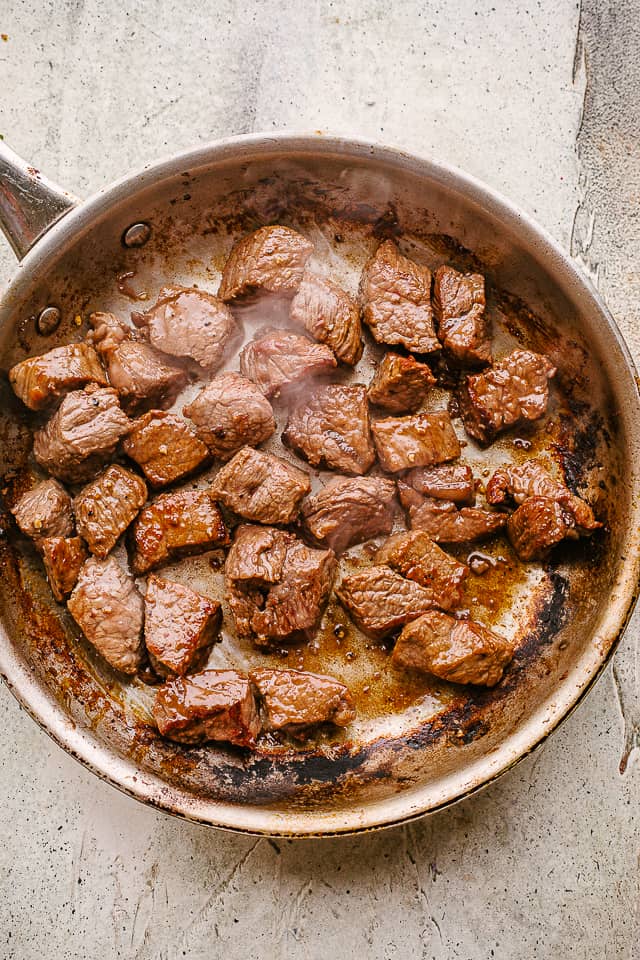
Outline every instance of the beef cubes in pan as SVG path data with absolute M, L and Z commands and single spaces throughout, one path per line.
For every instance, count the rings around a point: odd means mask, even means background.
M 319 492 L 308 498 L 303 507 L 302 514 L 304 528 L 315 541 L 340 553 L 352 545 L 391 531 L 397 509 L 395 484 L 391 481 L 380 477 L 356 477 L 352 478 L 337 478 L 328 482 Z
M 356 715 L 352 697 L 346 685 L 331 677 L 298 670 L 263 669 L 254 669 L 249 676 L 258 693 L 262 716 L 263 729 L 269 731 L 282 731 L 293 736 L 304 737 L 310 730 L 329 723 L 339 726 L 346 726 L 354 720 Z
M 297 292 L 291 303 L 290 318 L 292 322 L 304 328 L 315 340 L 328 346 L 340 362 L 353 366 L 361 359 L 363 346 L 359 306 L 354 299 L 330 279 L 306 272 Z
M 52 592 L 57 602 L 63 602 L 70 594 L 77 583 L 78 577 L 88 555 L 84 542 L 80 536 L 65 537 L 61 536 L 53 536 L 42 540 L 39 545 L 47 577 Z
M 415 412 L 423 403 L 430 388 L 436 381 L 428 365 L 420 363 L 410 356 L 406 357 L 395 353 L 386 353 L 379 363 L 368 389 L 368 397 L 370 402 L 384 408 L 392 413 L 400 413 Z
M 299 288 L 307 262 L 313 251 L 313 245 L 303 236 L 289 227 L 277 225 L 263 227 L 239 241 L 233 248 L 223 270 L 218 295 L 223 301 L 230 302 L 263 292 L 289 297 L 293 296 Z
M 213 741 L 226 741 L 242 747 L 253 747 L 261 726 L 253 690 L 247 677 L 234 670 L 206 670 L 196 674 L 172 679 L 158 690 L 153 708 L 153 715 L 161 735 L 173 740 L 190 745 Z
M 376 639 L 381 639 L 434 606 L 434 598 L 432 592 L 414 581 L 405 578 L 385 564 L 377 564 L 345 577 L 336 589 L 336 595 L 354 622 L 363 632 Z
M 264 394 L 269 397 L 279 394 L 281 390 L 291 384 L 330 372 L 337 366 L 333 351 L 323 344 L 314 342 L 305 337 L 289 331 L 272 330 L 262 332 L 244 346 L 240 354 L 240 370 L 243 375 L 257 384 Z
M 198 436 L 207 446 L 213 455 L 223 460 L 228 460 L 241 448 L 246 445 L 254 446 L 268 439 L 275 431 L 275 422 L 271 405 L 257 386 L 252 381 L 237 373 L 227 372 L 216 377 L 207 384 L 183 412 L 195 425 Z
M 219 471 L 215 477 L 211 490 L 214 497 L 225 506 L 246 520 L 267 524 L 285 524 L 293 522 L 298 514 L 302 499 L 310 490 L 309 476 L 301 469 L 274 455 L 245 446 L 226 464 Z
M 492 504 L 501 505 L 510 500 L 520 507 L 529 497 L 543 497 L 557 501 L 572 518 L 580 532 L 587 533 L 599 528 L 603 525 L 595 520 L 591 507 L 583 500 L 569 490 L 565 483 L 554 478 L 541 460 L 531 459 L 519 464 L 506 465 L 495 472 L 487 485 L 486 493 L 487 501 Z
M 472 505 L 475 498 L 475 483 L 472 471 L 468 465 L 460 463 L 447 463 L 429 467 L 417 467 L 410 470 L 403 476 L 403 482 L 424 496 L 442 500 L 449 500 L 459 505 Z
M 179 583 L 150 575 L 147 582 L 147 591 L 145 597 L 145 614 L 144 637 L 151 664 L 157 673 L 183 675 L 193 668 L 194 664 L 208 653 L 217 635 L 221 621 L 221 606 L 219 602 L 211 599 Z
M 424 496 L 402 481 L 398 481 L 398 487 L 401 503 L 408 513 L 411 529 L 425 531 L 435 542 L 460 543 L 480 539 L 493 535 L 502 529 L 507 521 L 507 515 L 473 507 L 463 507 L 459 509 L 457 504 L 453 501 Z
M 397 472 L 420 466 L 428 466 L 456 459 L 460 454 L 460 444 L 453 428 L 449 414 L 445 411 L 429 413 L 421 413 L 399 418 L 386 418 L 373 421 L 372 431 L 381 467 L 390 472 Z
M 135 518 L 147 499 L 147 486 L 140 477 L 118 464 L 111 464 L 93 481 L 84 487 L 74 499 L 74 509 L 78 533 L 82 536 L 87 543 L 92 554 L 101 558 L 106 557 L 114 547 L 117 541 Z
M 492 358 L 489 320 L 485 313 L 485 293 L 484 276 L 475 273 L 463 274 L 448 266 L 442 266 L 435 272 L 433 305 L 438 324 L 438 336 L 445 350 L 453 360 L 464 366 L 483 366 L 491 363 Z
M 444 610 L 454 609 L 460 606 L 462 601 L 462 586 L 469 573 L 468 567 L 445 552 L 424 531 L 413 530 L 400 532 L 390 537 L 377 552 L 375 559 L 377 563 L 388 565 L 405 577 L 417 582 L 431 593 L 434 605 Z
M 189 476 L 204 466 L 210 460 L 210 452 L 205 443 L 199 439 L 192 424 L 180 416 L 163 411 L 154 410 L 147 413 L 133 424 L 133 428 L 123 442 L 123 451 L 142 469 L 148 482 L 155 487 L 163 487 Z
M 9 379 L 15 393 L 30 410 L 41 410 L 49 406 L 66 393 L 83 387 L 90 383 L 107 386 L 108 382 L 105 371 L 93 347 L 85 343 L 73 343 L 57 347 L 40 356 L 31 357 L 15 365 L 9 372 Z
M 20 530 L 39 544 L 43 539 L 51 537 L 68 537 L 74 533 L 74 521 L 71 498 L 63 486 L 57 481 L 51 478 L 40 482 L 20 496 L 11 509 Z

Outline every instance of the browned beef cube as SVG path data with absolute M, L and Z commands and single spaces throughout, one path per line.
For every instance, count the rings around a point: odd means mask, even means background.
M 225 545 L 229 542 L 228 534 L 221 514 L 209 491 L 201 490 L 182 489 L 162 494 L 143 508 L 132 527 L 131 543 L 133 550 L 132 566 L 136 575 L 140 575 L 176 557 L 198 553 Z
M 136 587 L 134 580 L 112 556 L 102 560 L 90 557 L 82 568 L 76 585 L 68 602 L 69 611 L 84 633 L 87 639 L 113 668 L 128 674 L 134 674 L 141 664 L 142 651 L 143 599 Z
M 147 413 L 135 423 L 131 433 L 124 439 L 123 446 L 124 452 L 141 467 L 148 482 L 155 487 L 162 487 L 189 476 L 205 465 L 210 458 L 208 447 L 199 439 L 193 426 L 180 416 L 162 411 L 153 410 Z
M 187 377 L 186 370 L 158 352 L 150 344 L 134 339 L 132 330 L 114 315 L 105 313 L 94 313 L 89 317 L 93 328 L 93 342 L 106 364 L 111 385 L 117 390 L 125 410 L 133 416 L 153 407 L 164 409 L 171 406 L 186 383 Z
M 269 397 L 276 395 L 284 388 L 293 383 L 330 372 L 338 364 L 331 350 L 323 344 L 315 343 L 307 338 L 288 331 L 275 330 L 261 333 L 253 340 L 244 346 L 240 354 L 240 369 L 242 374 L 257 384 L 265 395 Z
M 217 369 L 223 361 L 226 347 L 231 338 L 239 331 L 231 312 L 225 303 L 212 294 L 193 288 L 173 286 L 161 289 L 158 301 L 150 310 L 140 313 L 133 313 L 131 318 L 138 328 L 143 328 L 152 346 L 166 354 L 188 359 L 209 370 Z
M 245 446 L 217 473 L 211 490 L 215 498 L 244 519 L 265 524 L 285 524 L 293 522 L 299 511 L 301 501 L 310 489 L 310 478 L 304 471 L 271 454 Z
M 412 351 L 425 354 L 440 350 L 441 346 L 434 329 L 433 316 L 430 297 L 431 273 L 427 267 L 420 265 L 401 255 L 393 241 L 387 240 L 381 244 L 365 268 L 361 279 L 360 294 L 363 307 L 363 318 L 377 342 L 388 344 L 400 344 Z
M 363 475 L 375 462 L 375 453 L 370 433 L 370 425 L 365 386 L 359 385 L 336 385 L 322 387 L 314 391 L 308 399 L 300 402 L 291 410 L 282 438 L 283 442 L 314 466 L 321 465 L 349 474 Z
M 575 522 L 573 516 L 557 501 L 539 495 L 527 499 L 509 518 L 507 525 L 507 532 L 512 545 L 521 560 L 526 561 L 544 559 L 553 547 L 567 537 L 576 538 Z
M 392 661 L 395 665 L 431 674 L 449 682 L 493 686 L 502 678 L 505 667 L 513 657 L 513 646 L 508 641 L 497 635 L 481 624 L 473 621 L 455 619 L 439 611 L 432 610 L 405 626 L 399 637 L 392 654 Z
M 245 524 L 241 524 L 235 531 L 233 543 L 228 553 L 225 566 L 225 573 L 228 583 L 246 585 L 246 584 L 262 586 L 276 583 L 281 579 L 288 545 L 293 542 L 293 535 L 279 529 Z
M 412 529 L 423 530 L 436 542 L 459 543 L 485 538 L 498 532 L 506 525 L 507 515 L 472 507 L 458 508 L 455 502 L 423 496 L 411 487 L 399 480 L 398 488 L 402 505 L 408 512 Z
M 245 237 L 234 246 L 223 270 L 218 296 L 226 302 L 264 291 L 270 293 L 291 297 L 299 288 L 307 261 L 313 251 L 313 245 L 304 237 L 293 229 L 283 226 L 276 225 L 264 227 Z
M 421 406 L 430 387 L 436 383 L 428 365 L 418 362 L 412 357 L 406 357 L 393 353 L 386 353 L 378 365 L 368 389 L 369 401 L 394 413 L 414 412 Z
M 111 464 L 93 481 L 83 488 L 74 500 L 74 509 L 78 533 L 84 538 L 93 554 L 101 558 L 106 557 L 114 547 L 119 538 L 135 518 L 147 499 L 147 486 L 141 478 L 118 464 Z
M 221 604 L 181 584 L 150 575 L 147 582 L 147 592 L 145 598 L 145 617 L 144 638 L 152 666 L 161 675 L 172 674 L 183 675 L 208 653 L 217 635 L 221 621 Z
M 53 478 L 39 483 L 22 495 L 11 509 L 20 530 L 40 545 L 41 541 L 50 537 L 68 537 L 74 533 L 74 522 L 71 499 L 62 485 Z
M 355 719 L 356 713 L 351 694 L 345 685 L 331 677 L 303 671 L 290 670 L 258 669 L 251 672 L 249 677 L 259 694 L 263 716 L 263 729 L 270 731 L 283 731 L 294 736 L 304 736 L 308 731 L 321 725 L 331 723 L 338 726 L 346 726 Z
M 368 568 L 344 578 L 336 591 L 336 595 L 355 623 L 362 631 L 374 638 L 381 639 L 434 606 L 434 599 L 431 592 L 413 580 L 406 579 L 386 565 L 380 564 Z
M 233 670 L 208 670 L 189 676 L 172 679 L 158 690 L 153 708 L 153 714 L 161 736 L 186 744 L 198 744 L 210 741 L 226 741 L 242 747 L 253 747 L 261 726 L 253 693 L 248 678 Z
M 556 369 L 546 356 L 518 349 L 485 372 L 469 375 L 465 378 L 458 395 L 461 413 L 466 432 L 482 444 L 490 444 L 497 435 L 523 421 L 538 420 L 546 411 L 549 395 L 548 380 L 555 375 Z
M 114 451 L 120 439 L 130 431 L 132 424 L 120 407 L 118 396 L 115 390 L 110 388 L 96 388 L 91 385 L 84 390 L 69 393 L 46 425 L 35 432 L 33 452 L 36 461 L 50 473 L 59 478 L 71 482 L 82 482 L 96 474 L 104 462 Z
M 475 497 L 475 483 L 471 468 L 467 465 L 461 463 L 451 464 L 438 465 L 434 467 L 417 467 L 409 471 L 403 478 L 404 482 L 412 487 L 421 494 L 433 498 L 452 501 L 457 504 L 473 504 Z
M 462 601 L 462 585 L 469 572 L 468 567 L 446 553 L 423 531 L 414 530 L 407 532 L 401 532 L 391 536 L 376 554 L 376 562 L 388 565 L 409 579 L 414 580 L 430 591 L 435 605 L 446 611 L 460 606 Z
M 361 359 L 363 346 L 359 306 L 353 298 L 329 279 L 307 272 L 291 304 L 290 317 L 293 322 L 302 326 L 316 340 L 327 345 L 341 362 L 353 366 Z
M 521 505 L 530 497 L 544 497 L 557 501 L 565 511 L 571 514 L 580 532 L 590 532 L 603 525 L 596 521 L 591 508 L 584 500 L 573 494 L 563 482 L 553 478 L 545 466 L 541 461 L 533 459 L 522 463 L 506 465 L 495 472 L 487 485 L 486 494 L 487 501 L 492 504 L 501 505 L 511 498 L 517 505 Z
M 72 591 L 76 584 L 81 569 L 88 555 L 82 539 L 78 536 L 68 537 L 48 537 L 40 542 L 40 547 L 49 585 L 56 600 L 61 603 Z
M 270 403 L 252 381 L 234 372 L 226 372 L 213 379 L 182 412 L 194 422 L 199 437 L 207 446 L 213 455 L 223 460 L 228 460 L 244 445 L 256 445 L 268 439 L 275 431 L 275 421 Z
M 492 363 L 490 331 L 490 323 L 485 314 L 485 290 L 484 277 L 479 274 L 463 274 L 448 266 L 442 266 L 435 272 L 433 305 L 438 323 L 438 335 L 446 351 L 455 361 L 466 366 L 481 366 Z
M 353 478 L 338 478 L 329 482 L 316 494 L 308 499 L 304 505 L 302 513 L 304 526 L 313 539 L 339 553 L 351 546 L 381 534 L 388 534 L 391 530 L 397 509 L 395 500 L 396 488 L 392 481 L 377 477 L 357 477 Z
M 9 378 L 14 391 L 27 407 L 33 410 L 40 410 L 49 406 L 59 398 L 70 391 L 79 389 L 92 382 L 105 386 L 109 385 L 106 374 L 95 351 L 90 345 L 83 343 L 73 343 L 55 348 L 42 355 L 29 358 L 15 365 L 9 372 Z
M 419 466 L 430 466 L 455 459 L 460 456 L 461 448 L 449 415 L 446 411 L 430 413 L 420 413 L 400 418 L 385 418 L 372 422 L 372 432 L 381 466 L 389 472 L 396 472 Z

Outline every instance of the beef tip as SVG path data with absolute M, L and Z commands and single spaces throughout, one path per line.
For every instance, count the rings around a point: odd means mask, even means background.
M 77 536 L 69 537 L 55 536 L 41 540 L 40 547 L 48 581 L 55 599 L 59 602 L 63 602 L 65 598 L 69 596 L 76 584 L 80 571 L 88 556 L 83 540 Z
M 132 578 L 112 556 L 102 560 L 91 556 L 81 569 L 76 585 L 68 601 L 68 609 L 88 640 L 113 668 L 128 674 L 134 674 L 142 662 L 143 600 Z
M 553 547 L 567 537 L 575 538 L 577 535 L 574 518 L 558 501 L 541 496 L 535 496 L 527 499 L 509 518 L 507 525 L 507 531 L 511 544 L 521 560 L 527 561 L 544 559 Z
M 29 358 L 15 365 L 9 372 L 9 379 L 14 391 L 24 404 L 32 410 L 41 410 L 49 406 L 66 393 L 83 387 L 92 382 L 104 386 L 108 385 L 106 374 L 94 349 L 86 343 L 74 343 L 57 347 L 42 355 Z
M 431 592 L 413 580 L 407 579 L 383 563 L 368 568 L 344 578 L 336 591 L 336 595 L 356 625 L 365 633 L 376 639 L 381 639 L 434 606 L 434 599 Z
M 114 451 L 120 439 L 130 431 L 132 424 L 120 407 L 118 396 L 113 388 L 97 388 L 91 385 L 84 390 L 72 392 L 66 395 L 58 409 L 45 426 L 35 432 L 33 452 L 37 463 L 53 475 L 69 482 L 82 482 L 96 474 L 104 462 Z
M 368 389 L 368 397 L 371 402 L 394 413 L 414 412 L 421 406 L 430 387 L 437 382 L 426 364 L 417 362 L 413 357 L 406 357 L 393 353 L 386 353 L 378 365 Z
M 271 405 L 252 381 L 235 372 L 226 372 L 213 379 L 182 412 L 194 422 L 199 437 L 207 446 L 213 455 L 223 460 L 228 460 L 244 445 L 256 445 L 268 439 L 274 432 L 276 426 Z
M 489 318 L 485 314 L 485 288 L 484 277 L 478 273 L 463 274 L 448 266 L 442 266 L 435 272 L 433 305 L 438 324 L 438 335 L 447 353 L 457 362 L 466 366 L 480 366 L 490 364 L 492 360 Z
M 360 286 L 360 294 L 363 307 L 363 318 L 377 342 L 388 344 L 399 344 L 414 352 L 425 354 L 440 350 L 441 346 L 435 332 L 430 298 L 431 274 L 427 267 L 420 265 L 401 255 L 393 241 L 387 240 L 381 244 L 364 269 Z
M 223 270 L 218 296 L 227 302 L 261 292 L 265 292 L 290 297 L 298 290 L 303 276 L 306 264 L 313 251 L 313 244 L 293 229 L 279 225 L 264 227 L 245 237 L 234 246 Z
M 39 483 L 22 495 L 11 509 L 20 530 L 35 541 L 38 545 L 46 538 L 71 536 L 74 532 L 74 522 L 71 498 L 61 484 L 52 478 Z
M 314 466 L 321 465 L 349 474 L 363 475 L 375 462 L 375 452 L 371 438 L 369 417 L 365 387 L 361 385 L 341 385 L 335 384 L 322 387 L 314 391 L 308 399 L 300 402 L 291 409 L 282 438 L 283 442 Z
M 307 272 L 291 304 L 290 317 L 292 322 L 301 326 L 316 340 L 327 345 L 341 362 L 353 366 L 361 359 L 363 346 L 359 306 L 351 296 L 329 279 Z
M 245 519 L 263 524 L 289 524 L 296 518 L 303 498 L 310 490 L 309 476 L 302 470 L 271 454 L 245 446 L 216 475 L 211 491 L 214 497 L 228 508 Z
M 538 420 L 546 411 L 549 393 L 548 382 L 556 373 L 556 369 L 546 356 L 518 349 L 485 372 L 466 376 L 458 394 L 461 415 L 468 434 L 484 445 L 491 443 L 499 433 L 510 428 L 523 421 Z
M 135 574 L 140 575 L 176 557 L 198 553 L 228 544 L 229 538 L 220 510 L 209 492 L 204 490 L 181 489 L 162 494 L 143 508 L 132 526 L 131 543 L 133 553 L 132 566 Z
M 293 535 L 278 529 L 245 524 L 236 528 L 233 543 L 228 553 L 225 566 L 225 574 L 228 583 L 244 585 L 248 584 L 261 586 L 277 583 L 281 579 L 288 545 L 294 540 Z
M 432 610 L 404 627 L 397 641 L 391 658 L 394 665 L 432 674 L 444 680 L 456 683 L 494 686 L 502 677 L 505 667 L 513 657 L 513 645 L 481 624 L 470 620 L 457 620 L 437 610 Z
M 249 673 L 249 678 L 257 689 L 263 714 L 263 730 L 282 731 L 294 736 L 305 736 L 309 730 L 328 723 L 345 727 L 355 719 L 356 713 L 350 692 L 344 684 L 331 677 L 303 671 L 291 670 L 257 669 Z
M 275 330 L 261 333 L 257 338 L 245 345 L 240 354 L 240 370 L 243 375 L 257 384 L 267 398 L 273 396 L 290 384 L 329 372 L 338 365 L 331 350 L 323 344 L 315 343 L 307 338 L 287 331 Z
M 74 500 L 74 509 L 78 533 L 82 536 L 87 543 L 92 554 L 102 558 L 108 555 L 120 537 L 135 518 L 147 499 L 147 487 L 143 480 L 132 472 L 117 464 L 111 464 L 96 479 L 83 488 Z
M 475 498 L 475 483 L 471 468 L 467 465 L 460 463 L 454 464 L 443 464 L 432 467 L 417 467 L 409 471 L 403 478 L 404 482 L 423 495 L 437 499 L 450 500 L 457 504 L 472 505 Z
M 498 532 L 506 525 L 507 515 L 472 507 L 458 508 L 455 502 L 448 500 L 442 500 L 423 496 L 414 489 L 399 480 L 398 485 L 401 503 L 408 513 L 412 529 L 423 530 L 436 542 L 459 543 L 485 538 Z
M 161 735 L 175 741 L 191 745 L 212 741 L 227 741 L 240 747 L 253 747 L 261 726 L 253 692 L 248 679 L 239 672 L 232 670 L 206 670 L 187 677 L 175 677 L 159 689 L 153 707 L 153 715 Z
M 164 353 L 194 361 L 201 367 L 210 370 L 216 369 L 223 361 L 226 347 L 231 338 L 239 332 L 232 313 L 225 303 L 212 294 L 193 288 L 173 286 L 162 288 L 156 305 L 146 312 L 132 314 L 131 318 L 138 328 L 142 328 L 153 347 Z
M 501 505 L 511 498 L 517 505 L 521 505 L 530 497 L 544 497 L 557 501 L 565 511 L 571 514 L 580 532 L 590 532 L 602 526 L 595 518 L 591 507 L 579 497 L 573 494 L 563 482 L 553 478 L 543 463 L 539 460 L 532 459 L 519 464 L 506 465 L 495 472 L 487 485 L 486 494 L 487 501 L 492 504 Z
M 354 478 L 338 478 L 329 482 L 316 494 L 308 499 L 304 505 L 302 513 L 304 528 L 315 541 L 340 553 L 352 545 L 391 531 L 396 511 L 396 487 L 392 481 L 377 477 L 358 477 Z
M 174 674 L 183 675 L 199 661 L 205 658 L 215 639 L 221 623 L 221 603 L 200 594 L 181 584 L 152 575 L 148 577 L 145 601 L 145 615 L 144 638 L 152 667 L 161 675 Z
M 133 415 L 154 407 L 164 409 L 171 406 L 186 383 L 187 375 L 183 367 L 176 364 L 156 351 L 150 344 L 134 339 L 132 330 L 114 315 L 105 313 L 95 313 L 90 316 L 93 332 L 92 340 L 106 364 L 111 384 L 118 392 L 125 410 Z
M 469 572 L 468 567 L 445 552 L 423 531 L 414 530 L 408 532 L 404 531 L 391 536 L 375 555 L 376 563 L 386 564 L 407 578 L 415 581 L 430 591 L 434 605 L 446 611 L 460 606 L 462 601 L 462 585 Z
M 420 413 L 400 418 L 390 418 L 380 419 L 372 423 L 372 432 L 378 455 L 382 468 L 390 472 L 396 472 L 419 466 L 430 466 L 455 459 L 460 456 L 461 448 L 449 415 L 446 411 L 430 413 Z
M 147 413 L 135 423 L 131 432 L 124 440 L 123 445 L 124 452 L 141 467 L 148 482 L 155 487 L 162 487 L 188 477 L 206 464 L 210 457 L 209 449 L 197 436 L 194 427 L 180 416 L 162 411 L 155 410 Z

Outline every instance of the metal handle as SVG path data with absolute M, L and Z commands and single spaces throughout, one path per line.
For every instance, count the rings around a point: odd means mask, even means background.
M 77 198 L 52 183 L 37 170 L 24 161 L 0 139 L 0 227 L 9 241 L 18 259 L 22 259 L 42 235 L 67 212 L 79 202 Z

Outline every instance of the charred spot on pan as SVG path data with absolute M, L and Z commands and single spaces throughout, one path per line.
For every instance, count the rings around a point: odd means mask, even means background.
M 550 644 L 568 621 L 569 609 L 568 603 L 570 590 L 568 578 L 556 570 L 548 569 L 547 573 L 550 589 L 545 596 L 540 598 L 534 614 L 534 627 L 524 638 L 515 654 L 512 669 L 508 672 L 514 676 L 519 670 L 524 669 L 535 656 L 541 646 Z

